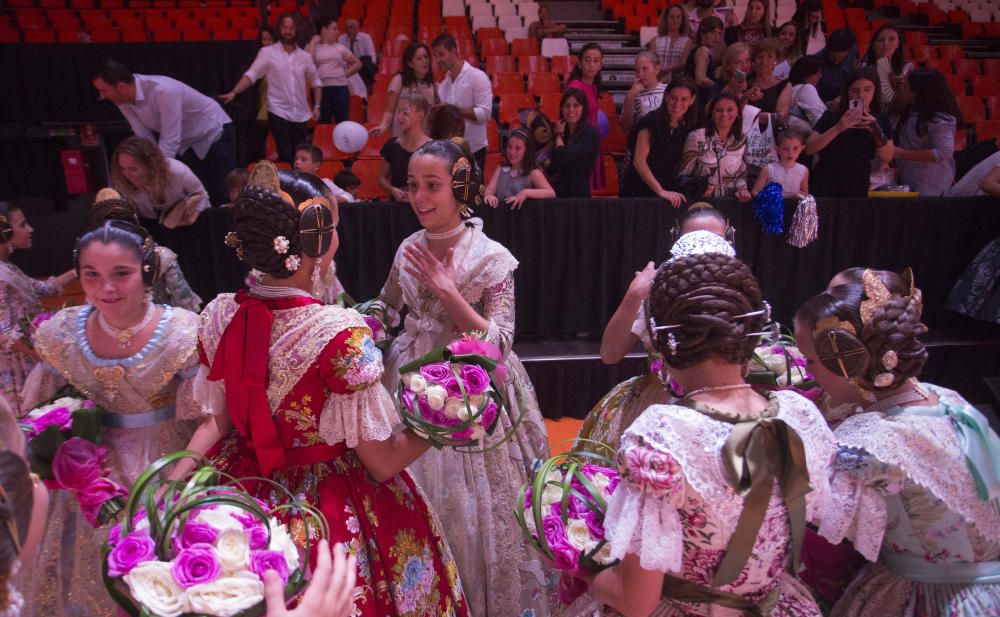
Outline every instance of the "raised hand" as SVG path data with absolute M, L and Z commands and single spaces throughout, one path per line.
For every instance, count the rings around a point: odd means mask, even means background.
M 404 270 L 417 279 L 419 283 L 440 298 L 456 291 L 455 281 L 456 275 L 453 263 L 455 250 L 451 247 L 446 253 L 443 260 L 439 260 L 427 247 L 419 243 L 413 243 L 404 248 L 404 255 L 405 259 Z

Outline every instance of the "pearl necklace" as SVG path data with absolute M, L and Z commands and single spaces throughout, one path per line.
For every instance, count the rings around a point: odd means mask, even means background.
M 113 326 L 107 321 L 103 313 L 98 310 L 97 321 L 100 328 L 111 337 L 117 340 L 118 344 L 121 349 L 126 349 L 131 345 L 133 337 L 147 327 L 155 314 L 155 305 L 149 301 L 144 317 L 138 324 L 120 329 Z
M 750 388 L 750 384 L 744 383 L 740 383 L 738 384 L 732 384 L 716 386 L 710 386 L 697 389 L 690 392 L 686 393 L 685 398 L 691 398 L 697 395 L 712 392 L 725 391 Z
M 447 232 L 437 233 L 426 231 L 427 238 L 431 240 L 442 240 L 452 238 L 461 234 L 465 231 L 466 227 L 465 223 L 461 222 L 457 227 Z
M 250 293 L 254 296 L 261 298 L 274 298 L 295 297 L 306 296 L 313 297 L 310 293 L 297 287 L 277 286 L 272 286 L 260 284 L 255 284 L 250 287 Z
M 914 389 L 896 394 L 880 400 L 864 408 L 863 412 L 869 412 L 884 411 L 900 405 L 913 402 L 928 401 L 929 397 L 915 381 L 912 382 Z

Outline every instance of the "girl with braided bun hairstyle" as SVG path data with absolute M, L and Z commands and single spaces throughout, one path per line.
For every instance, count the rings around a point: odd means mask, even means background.
M 480 332 L 501 349 L 509 375 L 501 386 L 512 415 L 501 414 L 495 433 L 483 439 L 484 450 L 515 429 L 509 418 L 522 416 L 513 438 L 484 453 L 468 454 L 448 448 L 429 452 L 410 467 L 412 472 L 440 516 L 456 560 L 473 616 L 519 616 L 526 613 L 541 617 L 548 615 L 544 569 L 536 554 L 527 547 L 516 532 L 511 510 L 521 486 L 528 481 L 533 461 L 548 458 L 546 433 L 532 385 L 518 357 L 511 351 L 515 320 L 514 271 L 519 263 L 506 248 L 484 235 L 482 219 L 472 218 L 463 222 L 462 213 L 482 204 L 483 184 L 473 158 L 458 143 L 434 140 L 418 149 L 411 158 L 408 169 L 409 203 L 424 229 L 403 240 L 379 298 L 390 326 L 397 326 L 404 306 L 408 309 L 403 329 L 388 351 L 383 383 L 394 392 L 400 379 L 399 368 L 438 347 L 448 344 L 470 332 Z
M 297 203 L 282 189 L 274 165 L 262 160 L 234 204 L 234 230 L 225 240 L 243 261 L 264 274 L 246 290 L 218 296 L 203 311 L 199 328 L 199 354 L 203 365 L 196 382 L 202 404 L 211 411 L 222 438 L 207 454 L 217 467 L 235 477 L 268 477 L 322 512 L 329 525 L 331 543 L 344 543 L 357 563 L 357 582 L 352 600 L 352 615 L 367 617 L 400 616 L 418 614 L 464 617 L 469 614 L 453 559 L 436 517 L 405 468 L 429 448 L 429 443 L 409 430 L 397 431 L 398 417 L 392 398 L 380 382 L 383 375 L 382 357 L 362 316 L 352 309 L 326 305 L 315 296 L 339 244 L 337 202 L 315 197 Z M 304 547 L 303 526 L 283 509 L 278 516 L 292 528 L 300 547 Z M 279 506 L 283 497 L 261 484 L 255 495 L 270 506 Z M 413 568 L 419 568 L 418 583 L 413 582 Z
M 658 268 L 645 308 L 654 347 L 662 354 L 672 376 L 687 393 L 676 404 L 649 406 L 624 434 L 616 458 L 622 481 L 609 501 L 604 526 L 611 554 L 622 562 L 587 579 L 592 597 L 626 615 L 749 615 L 820 616 L 820 611 L 806 589 L 794 577 L 806 521 L 822 512 L 828 497 L 827 465 L 834 452 L 834 438 L 815 405 L 792 391 L 777 391 L 762 397 L 744 382 L 745 367 L 771 315 L 749 266 L 722 253 L 701 253 L 670 260 Z
M 838 274 L 825 292 L 805 302 L 795 318 L 796 339 L 813 375 L 835 403 L 846 404 L 852 413 L 834 428 L 839 448 L 831 470 L 831 501 L 819 524 L 818 533 L 836 545 L 846 538 L 869 561 L 849 586 L 833 610 L 833 615 L 983 615 L 995 612 L 1000 600 L 1000 442 L 984 416 L 953 391 L 917 381 L 928 355 L 918 337 L 927 329 L 921 324 L 922 296 L 908 271 L 902 276 L 887 271 L 852 269 Z
M 22 408 L 22 391 L 25 379 L 39 359 L 30 342 L 25 339 L 24 323 L 42 312 L 40 297 L 61 295 L 64 286 L 76 278 L 74 270 L 43 280 L 30 277 L 9 259 L 14 250 L 31 249 L 33 228 L 29 224 L 23 211 L 18 206 L 0 202 L 0 298 L 4 300 L 0 304 L 0 398 L 5 401 L 17 417 L 23 416 L 28 410 Z
M 179 265 L 177 254 L 169 248 L 157 245 L 155 250 L 160 262 L 161 274 L 153 285 L 152 294 L 154 303 L 167 304 L 197 313 L 201 310 L 202 300 L 190 287 Z M 144 230 L 140 224 L 135 203 L 123 198 L 115 189 L 105 188 L 98 191 L 90 212 L 90 226 L 98 226 L 106 220 L 122 220 L 127 221 Z

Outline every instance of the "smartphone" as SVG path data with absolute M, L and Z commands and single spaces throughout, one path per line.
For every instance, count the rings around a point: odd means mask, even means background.
M 734 75 L 735 81 L 742 83 L 746 82 L 747 78 L 746 73 L 739 69 L 736 69 Z
M 862 108 L 862 103 L 860 99 L 850 99 L 849 102 L 849 111 L 855 111 L 861 114 Z

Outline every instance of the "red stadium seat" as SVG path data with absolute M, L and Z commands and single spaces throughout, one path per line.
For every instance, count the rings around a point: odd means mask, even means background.
M 485 70 L 488 75 L 491 75 L 502 72 L 515 72 L 516 70 L 514 59 L 513 56 L 505 55 L 503 56 L 486 56 L 485 61 Z
M 518 69 L 522 75 L 529 75 L 532 73 L 544 73 L 549 71 L 547 59 L 543 56 L 536 54 L 534 55 L 524 55 L 518 56 Z
M 541 95 L 545 93 L 561 93 L 561 84 L 558 74 L 547 72 L 533 72 L 528 75 L 528 92 L 535 95 Z
M 498 120 L 501 125 L 520 126 L 520 121 L 518 111 L 523 108 L 535 108 L 535 101 L 533 96 L 529 94 L 505 94 L 500 96 L 500 100 Z
M 493 73 L 493 91 L 495 96 L 506 94 L 525 93 L 525 87 L 523 79 L 520 73 L 514 72 L 500 72 L 498 73 Z
M 379 184 L 383 159 L 359 159 L 353 162 L 350 170 L 359 178 L 361 184 L 358 190 L 358 197 L 361 199 L 384 199 L 387 197 L 384 191 Z

